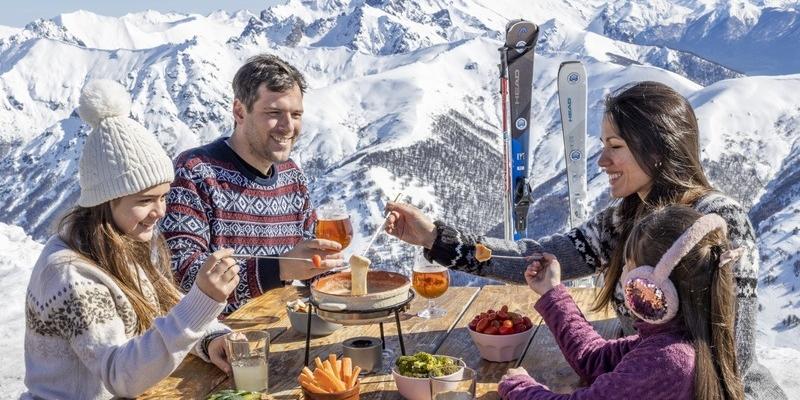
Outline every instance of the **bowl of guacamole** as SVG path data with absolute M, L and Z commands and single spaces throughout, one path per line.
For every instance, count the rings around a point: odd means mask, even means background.
M 455 376 L 462 374 L 465 363 L 460 359 L 448 356 L 440 355 L 434 355 L 424 352 L 420 352 L 410 356 L 402 356 L 397 358 L 392 369 L 392 374 L 397 388 L 401 395 L 407 399 L 422 400 L 430 400 L 430 377 Z

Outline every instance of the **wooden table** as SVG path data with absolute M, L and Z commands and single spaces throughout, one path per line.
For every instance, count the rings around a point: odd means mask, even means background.
M 408 312 L 401 314 L 401 326 L 407 355 L 422 351 L 459 357 L 478 372 L 478 397 L 482 399 L 499 399 L 496 391 L 497 383 L 508 368 L 515 366 L 516 362 L 498 363 L 482 360 L 467 331 L 467 325 L 474 315 L 491 308 L 497 309 L 506 303 L 512 311 L 517 310 L 530 317 L 534 324 L 535 332 L 523 356 L 521 365 L 538 380 L 557 392 L 568 393 L 580 386 L 579 378 L 564 359 L 549 330 L 532 307 L 539 296 L 526 286 L 504 285 L 479 288 L 465 287 L 452 287 L 436 303 L 448 310 L 445 317 L 428 321 L 414 315 L 427 304 L 427 300 L 418 296 L 414 299 Z M 287 287 L 271 291 L 252 301 L 232 314 L 225 322 L 234 329 L 255 328 L 268 330 L 272 337 L 269 362 L 269 391 L 273 399 L 300 399 L 302 395 L 296 379 L 303 364 L 306 336 L 290 329 L 285 302 L 304 295 L 297 287 Z M 141 397 L 145 399 L 170 398 L 203 399 L 210 393 L 233 386 L 232 380 L 215 367 L 193 356 L 188 356 L 175 372 Z M 361 399 L 401 399 L 390 373 L 389 359 L 401 354 L 394 321 L 383 324 L 389 355 L 385 357 L 382 371 L 362 377 Z M 380 336 L 378 324 L 373 325 L 345 327 L 328 336 L 311 339 L 310 358 L 324 357 L 331 352 L 341 354 L 341 342 L 355 336 Z M 607 338 L 618 337 L 620 326 L 612 311 L 590 312 L 591 306 L 596 294 L 596 289 L 569 289 L 582 311 L 600 333 Z

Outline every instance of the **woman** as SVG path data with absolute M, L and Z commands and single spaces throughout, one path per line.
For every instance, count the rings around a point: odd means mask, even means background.
M 163 239 L 153 229 L 165 211 L 165 198 L 174 175 L 171 161 L 154 137 L 129 117 L 130 99 L 123 87 L 113 81 L 94 81 L 81 92 L 79 113 L 93 128 L 85 143 L 80 162 L 80 197 L 77 204 L 61 221 L 56 235 L 49 239 L 33 270 L 27 291 L 25 351 L 26 385 L 32 397 L 47 399 L 96 399 L 116 397 L 135 397 L 170 374 L 190 352 L 228 372 L 230 368 L 225 356 L 223 335 L 231 330 L 216 321 L 238 281 L 238 268 L 229 249 L 214 252 L 203 266 L 194 287 L 183 298 L 174 286 L 169 267 L 169 256 Z
M 745 381 L 746 393 L 751 398 L 786 398 L 769 373 L 755 361 L 755 325 L 757 309 L 756 289 L 758 268 L 758 252 L 753 229 L 746 212 L 736 201 L 714 190 L 709 183 L 701 166 L 698 125 L 692 107 L 684 97 L 666 85 L 655 82 L 640 82 L 617 92 L 606 99 L 601 138 L 603 149 L 597 164 L 608 174 L 612 197 L 619 199 L 617 203 L 601 211 L 580 226 L 564 234 L 558 234 L 536 240 L 525 239 L 511 242 L 465 233 L 440 221 L 433 222 L 413 206 L 391 203 L 386 207 L 391 213 L 386 231 L 407 242 L 425 247 L 428 258 L 455 269 L 524 284 L 525 265 L 498 259 L 480 263 L 474 257 L 475 243 L 483 243 L 499 255 L 526 256 L 536 252 L 552 253 L 560 260 L 564 268 L 562 275 L 567 280 L 598 273 L 603 275 L 604 283 L 595 305 L 599 309 L 611 304 L 619 317 L 626 335 L 632 334 L 634 319 L 625 306 L 619 281 L 624 263 L 623 246 L 636 222 L 658 205 L 685 204 L 704 214 L 715 213 L 723 217 L 728 225 L 728 237 L 733 246 L 744 248 L 744 254 L 734 266 L 736 286 L 736 339 L 739 370 Z

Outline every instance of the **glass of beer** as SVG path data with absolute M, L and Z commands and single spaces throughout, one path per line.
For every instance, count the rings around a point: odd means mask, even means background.
M 318 239 L 325 239 L 334 241 L 340 243 L 343 249 L 349 245 L 352 239 L 353 231 L 349 215 L 344 205 L 339 202 L 333 202 L 325 205 L 317 209 L 317 221 L 315 230 L 315 234 Z
M 421 296 L 428 299 L 428 306 L 417 314 L 420 318 L 438 318 L 446 315 L 446 310 L 440 307 L 435 306 L 434 299 L 443 295 L 449 287 L 449 273 L 446 267 L 435 264 L 429 262 L 419 255 L 412 271 L 412 285 L 416 292 Z

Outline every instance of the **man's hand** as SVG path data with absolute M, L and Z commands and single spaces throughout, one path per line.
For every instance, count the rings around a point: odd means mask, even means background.
M 530 288 L 540 295 L 543 295 L 556 286 L 560 284 L 560 264 L 553 254 L 546 253 L 526 258 L 531 262 L 524 273 L 525 278 L 527 283 Z
M 339 267 L 344 264 L 343 256 L 341 253 L 342 246 L 337 242 L 324 239 L 311 239 L 300 242 L 290 251 L 282 255 L 286 257 L 301 258 L 311 260 L 314 255 L 318 255 L 322 260 L 320 267 L 315 267 L 311 261 L 306 261 L 283 259 L 279 260 L 280 270 L 280 279 L 285 281 L 288 280 L 306 280 L 325 272 L 333 268 Z
M 385 227 L 386 232 L 410 244 L 421 246 L 430 249 L 433 245 L 436 238 L 436 229 L 431 219 L 414 206 L 404 203 L 389 202 L 384 210 L 390 212 Z

